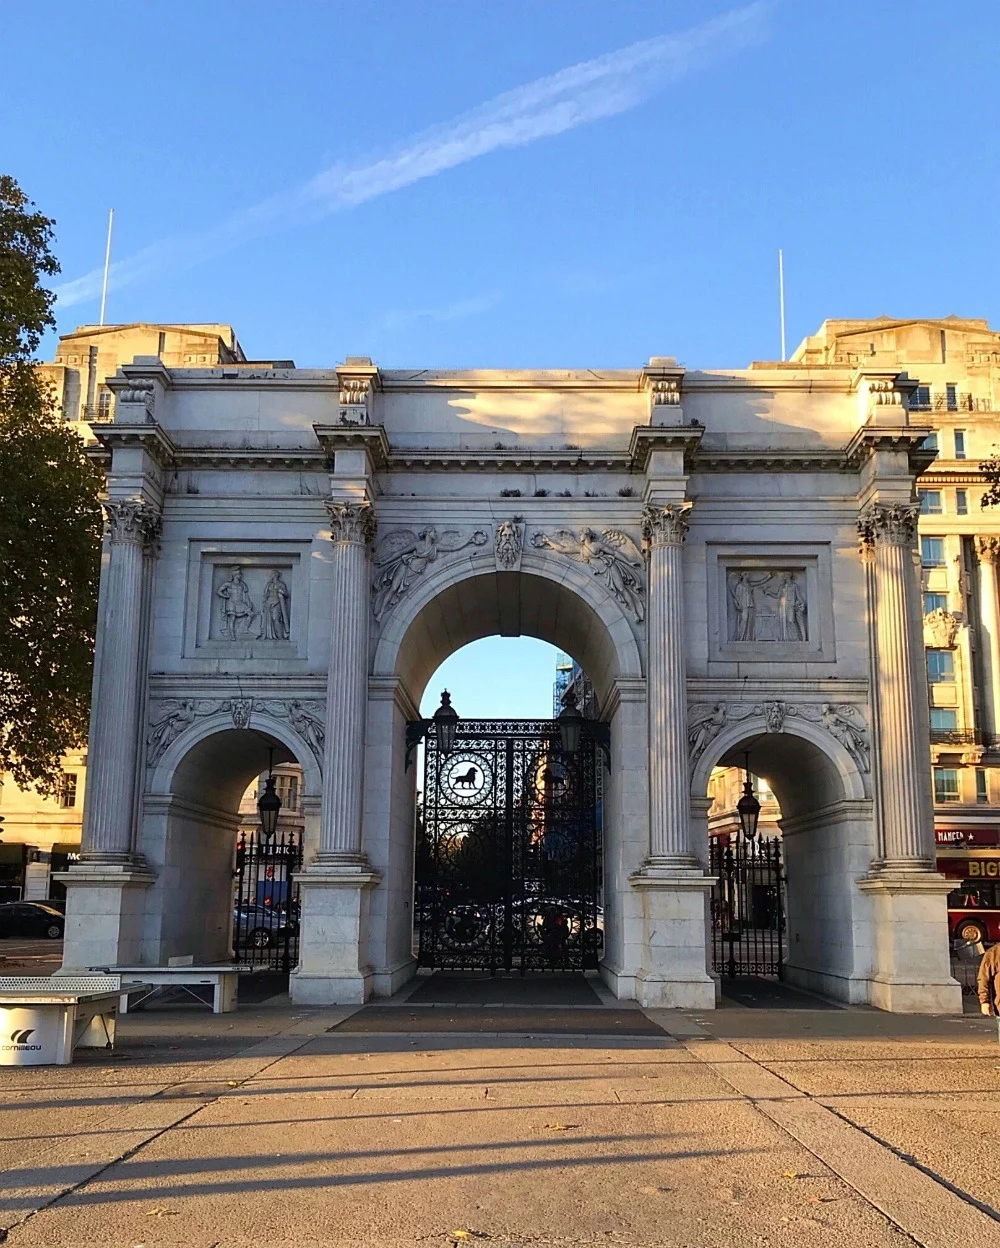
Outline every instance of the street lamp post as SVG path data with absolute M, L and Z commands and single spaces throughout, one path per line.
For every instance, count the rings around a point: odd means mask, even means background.
M 275 790 L 275 780 L 273 774 L 273 749 L 269 747 L 269 770 L 265 785 L 265 789 L 257 803 L 262 834 L 266 841 L 270 841 L 276 834 L 279 814 L 282 807 L 282 803 Z
M 745 755 L 745 778 L 743 788 L 743 793 L 737 804 L 737 812 L 743 837 L 747 842 L 751 842 L 756 838 L 761 805 L 754 793 L 752 781 L 749 769 L 749 751 Z

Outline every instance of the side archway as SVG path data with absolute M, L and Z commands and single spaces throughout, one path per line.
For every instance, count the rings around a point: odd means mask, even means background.
M 250 728 L 235 728 L 230 714 L 207 715 L 181 733 L 167 748 L 152 771 L 143 800 L 140 850 L 156 877 L 147 895 L 141 960 L 155 965 L 172 956 L 192 955 L 196 962 L 227 960 L 231 955 L 234 853 L 240 820 L 240 800 L 255 777 L 267 770 L 271 754 L 275 763 L 295 762 L 303 769 L 303 810 L 306 816 L 305 845 L 315 841 L 321 783 L 318 764 L 310 748 L 288 724 L 272 715 L 254 712 Z
M 869 869 L 877 850 L 869 778 L 845 747 L 819 725 L 803 718 L 785 718 L 781 733 L 770 732 L 762 715 L 726 727 L 707 747 L 692 770 L 692 805 L 700 852 L 707 863 L 708 825 L 706 793 L 712 769 L 717 766 L 743 767 L 748 750 L 750 771 L 766 780 L 780 807 L 786 911 L 784 968 L 787 979 L 799 986 L 850 1002 L 867 1002 L 870 993 L 869 902 L 856 883 Z

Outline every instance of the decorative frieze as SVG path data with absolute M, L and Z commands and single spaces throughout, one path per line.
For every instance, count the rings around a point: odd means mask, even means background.
M 147 546 L 153 543 L 159 535 L 161 524 L 161 516 L 159 510 L 143 499 L 104 500 L 101 505 L 104 512 L 108 536 L 112 543 L 132 543 L 142 546 Z
M 690 761 L 693 768 L 709 745 L 726 726 L 752 718 L 764 718 L 766 733 L 781 733 L 788 718 L 801 718 L 820 725 L 846 749 L 862 772 L 870 772 L 870 747 L 868 730 L 861 709 L 854 704 L 825 702 L 818 705 L 791 703 L 775 700 L 766 702 L 728 704 L 720 701 L 713 704 L 701 704 L 690 707 L 688 715 L 688 744 Z
M 604 585 L 620 605 L 640 623 L 645 619 L 644 589 L 642 574 L 644 562 L 641 552 L 633 539 L 622 530 L 608 529 L 599 532 L 585 527 L 578 535 L 564 529 L 550 534 L 535 532 L 530 544 L 537 549 L 550 549 L 587 567 Z
M 683 545 L 689 529 L 689 513 L 692 506 L 691 502 L 678 505 L 672 504 L 657 506 L 647 506 L 644 510 L 642 520 L 642 533 L 645 544 L 649 548 L 661 545 Z
M 234 728 L 244 730 L 249 728 L 254 713 L 265 713 L 275 718 L 285 719 L 310 748 L 318 765 L 322 766 L 325 733 L 324 726 L 325 705 L 320 699 L 300 700 L 253 699 L 249 698 L 223 699 L 196 698 L 192 699 L 167 699 L 153 705 L 146 740 L 146 766 L 154 766 L 166 750 L 179 735 L 199 719 L 222 713 L 229 713 Z
M 390 531 L 379 542 L 373 561 L 375 569 L 372 587 L 372 610 L 378 621 L 406 594 L 413 583 L 439 555 L 455 553 L 470 546 L 483 547 L 490 541 L 486 530 L 478 529 L 467 535 L 455 530 L 447 530 L 439 535 L 433 525 L 419 531 L 404 529 Z
M 325 504 L 330 520 L 331 540 L 335 543 L 355 544 L 365 546 L 371 545 L 375 539 L 377 528 L 377 520 L 374 508 L 369 501 L 353 503 L 336 500 L 327 500 Z

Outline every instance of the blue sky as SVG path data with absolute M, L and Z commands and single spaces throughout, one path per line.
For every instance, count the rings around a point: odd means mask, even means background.
M 689 366 L 733 366 L 779 354 L 775 251 L 785 250 L 789 349 L 826 317 L 957 313 L 1000 321 L 1000 273 L 995 204 L 1000 188 L 994 85 L 999 41 L 995 2 L 777 0 L 748 6 L 678 0 L 441 0 L 356 3 L 178 0 L 170 4 L 51 1 L 44 6 L 6 6 L 0 100 L 0 163 L 56 222 L 64 284 L 59 329 L 98 319 L 95 271 L 102 264 L 108 207 L 116 208 L 115 275 L 108 320 L 230 321 L 251 357 L 292 357 L 302 366 L 328 366 L 348 354 L 369 353 L 383 366 L 637 366 L 652 354 L 673 354 Z

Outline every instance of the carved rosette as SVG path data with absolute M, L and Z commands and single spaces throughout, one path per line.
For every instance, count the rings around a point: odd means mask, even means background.
M 975 543 L 976 554 L 981 563 L 996 564 L 1000 558 L 1000 537 L 994 536 L 975 536 Z
M 691 509 L 692 503 L 684 503 L 679 505 L 669 504 L 662 506 L 647 506 L 644 510 L 642 518 L 642 532 L 645 545 L 649 549 L 661 546 L 683 546 L 689 527 L 688 515 Z
M 105 516 L 108 537 L 112 543 L 132 543 L 143 546 L 147 546 L 153 543 L 159 535 L 161 523 L 161 516 L 158 509 L 141 499 L 127 499 L 125 500 L 109 500 L 101 503 Z
M 871 503 L 859 516 L 857 525 L 861 550 L 880 545 L 891 545 L 912 547 L 915 538 L 920 505 L 913 503 L 907 504 L 897 503 L 891 504 Z
M 375 539 L 377 528 L 377 520 L 374 508 L 368 501 L 358 504 L 328 500 L 325 505 L 330 518 L 331 538 L 334 543 L 356 544 L 369 547 Z

